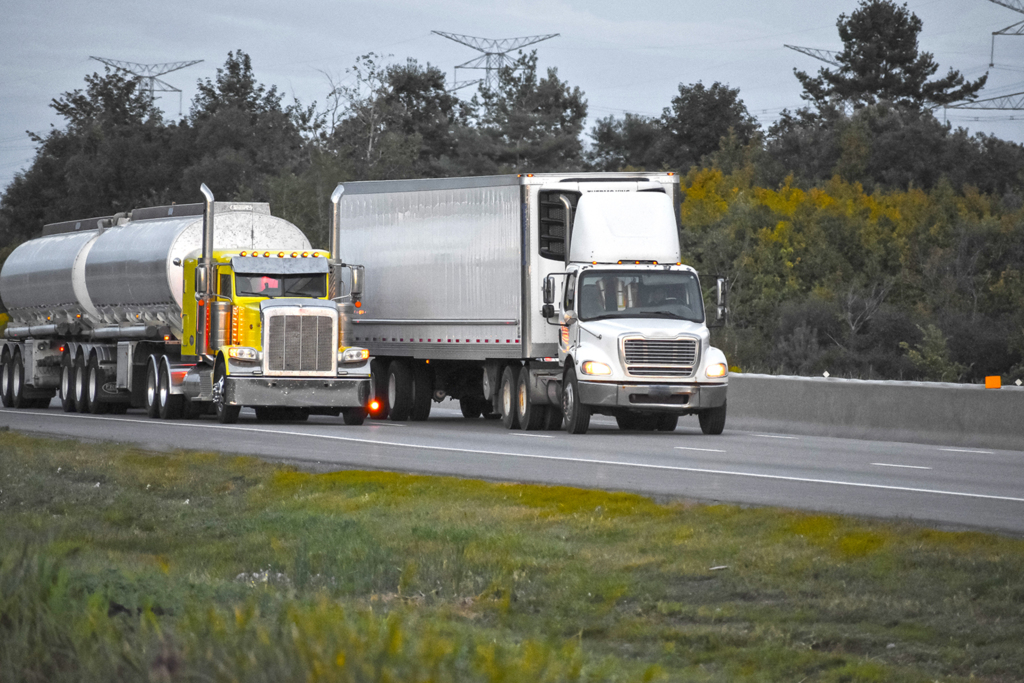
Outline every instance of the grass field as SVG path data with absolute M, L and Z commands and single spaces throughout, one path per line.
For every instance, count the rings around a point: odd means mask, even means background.
M 119 446 L 38 439 L 0 431 L 0 682 L 49 680 L 266 681 L 841 681 L 1024 680 L 1024 542 L 1017 539 L 766 508 L 655 502 L 632 494 L 359 471 L 312 474 L 250 458 L 187 452 L 157 455 Z

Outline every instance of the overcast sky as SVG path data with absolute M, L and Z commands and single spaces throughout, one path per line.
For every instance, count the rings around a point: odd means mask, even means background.
M 197 79 L 212 78 L 230 49 L 250 53 L 257 79 L 303 102 L 322 101 L 329 88 L 324 71 L 342 79 L 358 55 L 373 51 L 400 61 L 410 57 L 442 67 L 451 79 L 453 67 L 478 55 L 473 50 L 430 33 L 435 30 L 492 38 L 558 33 L 559 37 L 537 45 L 540 67 L 557 67 L 560 78 L 586 92 L 591 120 L 628 111 L 657 116 L 683 83 L 720 81 L 736 88 L 749 109 L 766 128 L 783 109 L 802 106 L 793 67 L 814 72 L 823 63 L 785 48 L 784 44 L 839 50 L 836 17 L 854 10 L 857 0 L 721 0 L 717 2 L 576 0 L 449 0 L 423 3 L 410 0 L 273 2 L 269 0 L 238 2 L 181 0 L 162 2 L 111 0 L 0 0 L 0 188 L 6 187 L 18 171 L 27 168 L 35 152 L 24 131 L 43 133 L 58 121 L 48 104 L 61 93 L 83 87 L 83 76 L 103 68 L 89 56 L 151 64 L 199 59 L 204 62 L 163 77 L 181 91 L 186 115 Z M 989 68 L 991 33 L 1024 19 L 1023 15 L 986 0 L 910 0 L 907 6 L 923 20 L 921 48 L 934 54 L 942 75 L 952 66 L 971 79 L 990 71 L 989 83 L 979 98 L 1024 92 L 1024 37 L 998 37 L 993 68 Z M 959 111 L 947 112 L 952 124 L 1024 143 L 1024 111 Z M 179 117 L 178 94 L 165 92 L 158 102 L 169 118 Z

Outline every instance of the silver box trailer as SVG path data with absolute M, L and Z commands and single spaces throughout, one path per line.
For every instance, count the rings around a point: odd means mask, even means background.
M 660 230 L 645 236 L 643 242 L 672 255 L 672 267 L 696 275 L 679 263 L 678 228 L 678 177 L 669 173 L 573 173 L 343 183 L 336 192 L 336 238 L 343 260 L 365 266 L 364 306 L 354 318 L 353 343 L 369 349 L 375 358 L 375 389 L 382 405 L 377 416 L 389 415 L 393 419 L 425 419 L 432 401 L 450 396 L 459 400 L 465 416 L 500 415 L 509 426 L 557 428 L 562 422 L 563 385 L 568 361 L 580 361 L 559 344 L 565 333 L 574 338 L 595 325 L 560 319 L 544 299 L 545 281 L 564 286 L 572 269 L 614 265 L 615 271 L 652 267 L 635 248 L 615 236 L 616 226 L 600 225 L 600 216 L 610 216 L 643 193 L 645 208 L 652 193 L 663 198 L 654 209 Z M 680 415 L 724 404 L 724 376 L 712 382 L 722 389 L 720 402 L 708 391 L 703 402 L 619 406 L 603 396 L 589 410 L 623 417 L 621 425 L 648 424 L 638 415 Z M 708 346 L 702 304 L 699 323 L 690 321 L 685 331 L 696 345 Z M 577 211 L 590 206 L 588 228 L 573 227 Z M 682 386 L 677 375 L 644 379 L 647 384 L 665 381 L 665 386 Z M 620 373 L 604 381 L 602 388 L 627 384 L 631 378 Z M 687 397 L 698 397 L 702 377 L 686 385 Z M 567 258 L 572 239 L 588 262 Z M 638 318 L 635 333 L 650 332 Z M 691 363 L 687 371 L 693 376 L 700 370 Z M 659 321 L 656 337 L 664 333 Z M 671 418 L 658 423 L 667 428 Z

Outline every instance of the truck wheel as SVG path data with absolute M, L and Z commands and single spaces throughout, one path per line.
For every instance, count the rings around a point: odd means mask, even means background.
M 562 429 L 562 426 L 564 417 L 561 408 L 558 406 L 550 404 L 546 406 L 545 415 L 545 423 L 543 429 L 547 431 L 558 431 Z
M 672 414 L 662 414 L 659 418 L 657 426 L 657 430 L 663 432 L 674 432 L 678 424 L 679 416 Z
M 368 410 L 368 414 L 371 419 L 383 420 L 388 418 L 387 387 L 387 380 L 388 370 L 387 365 L 384 361 L 374 358 L 371 362 L 371 372 L 372 384 L 374 391 L 374 399 L 377 403 L 377 410 Z
M 571 434 L 585 434 L 589 427 L 591 413 L 589 407 L 580 402 L 578 383 L 574 368 L 569 367 L 566 371 L 563 383 L 562 400 L 562 411 L 564 415 L 564 426 L 566 431 Z
M 521 429 L 531 431 L 535 431 L 544 427 L 546 419 L 546 405 L 534 403 L 529 394 L 529 371 L 524 367 L 519 373 L 518 381 L 516 387 L 516 408 L 518 421 Z
M 465 396 L 459 400 L 461 412 L 464 418 L 471 419 L 479 418 L 483 411 L 482 399 L 478 399 L 474 397 Z
M 28 399 L 25 396 L 25 382 L 24 384 L 25 371 L 23 361 L 20 353 L 16 351 L 11 364 L 10 386 L 11 402 L 11 407 L 18 409 L 30 408 Z
M 233 424 L 237 422 L 241 407 L 237 405 L 230 405 L 225 403 L 224 386 L 226 374 L 223 360 L 218 360 L 214 373 L 214 401 L 215 411 L 218 422 L 225 424 Z
M 407 364 L 402 359 L 395 359 L 389 364 L 387 374 L 387 389 L 386 396 L 389 418 L 393 421 L 407 421 L 412 413 L 413 403 L 413 375 Z
M 80 355 L 75 358 L 73 370 L 74 370 L 73 393 L 73 397 L 77 413 L 88 413 L 88 405 L 86 388 L 87 384 L 87 368 L 84 356 Z
M 726 418 L 726 405 L 724 402 L 721 407 L 708 409 L 700 411 L 698 415 L 700 426 L 703 433 L 709 435 L 719 435 L 723 432 Z
M 413 367 L 413 402 L 410 418 L 414 421 L 423 421 L 428 419 L 431 409 L 434 381 L 434 374 L 429 366 L 423 363 L 416 363 Z
M 342 417 L 344 424 L 353 426 L 362 425 L 367 417 L 367 411 L 363 408 L 346 408 L 342 410 Z
M 10 354 L 5 350 L 0 361 L 0 401 L 4 407 L 11 407 L 12 400 L 11 387 L 12 371 L 13 369 Z
M 93 356 L 86 369 L 86 385 L 85 389 L 86 399 L 86 406 L 89 413 L 94 414 L 102 414 L 107 412 L 107 404 L 100 401 L 100 395 L 102 391 L 103 377 L 97 358 Z
M 157 364 L 155 356 L 151 356 L 147 364 L 145 403 L 146 412 L 148 417 L 155 418 L 159 417 L 158 392 L 159 388 L 158 383 Z
M 76 408 L 73 396 L 74 372 L 73 363 L 69 354 L 65 354 L 62 358 L 61 365 L 60 393 L 61 405 L 63 411 L 68 413 L 75 412 Z
M 165 355 L 161 361 L 158 385 L 158 414 L 161 419 L 180 419 L 183 412 L 185 396 L 181 394 L 171 394 L 171 379 L 169 361 Z
M 616 416 L 616 421 L 620 430 L 651 431 L 656 429 L 660 423 L 660 416 L 649 414 L 626 413 L 621 415 Z
M 518 382 L 521 368 L 516 362 L 506 366 L 502 373 L 499 388 L 499 404 L 502 423 L 508 429 L 518 429 L 520 425 L 519 418 L 516 407 L 516 399 Z

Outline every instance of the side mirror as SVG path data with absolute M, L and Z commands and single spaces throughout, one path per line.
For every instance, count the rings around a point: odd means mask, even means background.
M 549 318 L 553 317 L 555 313 L 553 304 L 549 304 L 542 305 L 541 313 L 544 318 Z
M 351 295 L 354 301 L 360 298 L 363 292 L 364 268 L 363 266 L 350 266 L 352 275 L 351 286 Z
M 547 305 L 553 304 L 556 299 L 556 289 L 554 275 L 549 275 L 545 277 L 543 284 L 543 303 Z M 551 317 L 546 315 L 545 317 Z
M 718 277 L 716 283 L 717 317 L 718 321 L 725 321 L 728 315 L 728 279 L 723 277 Z

